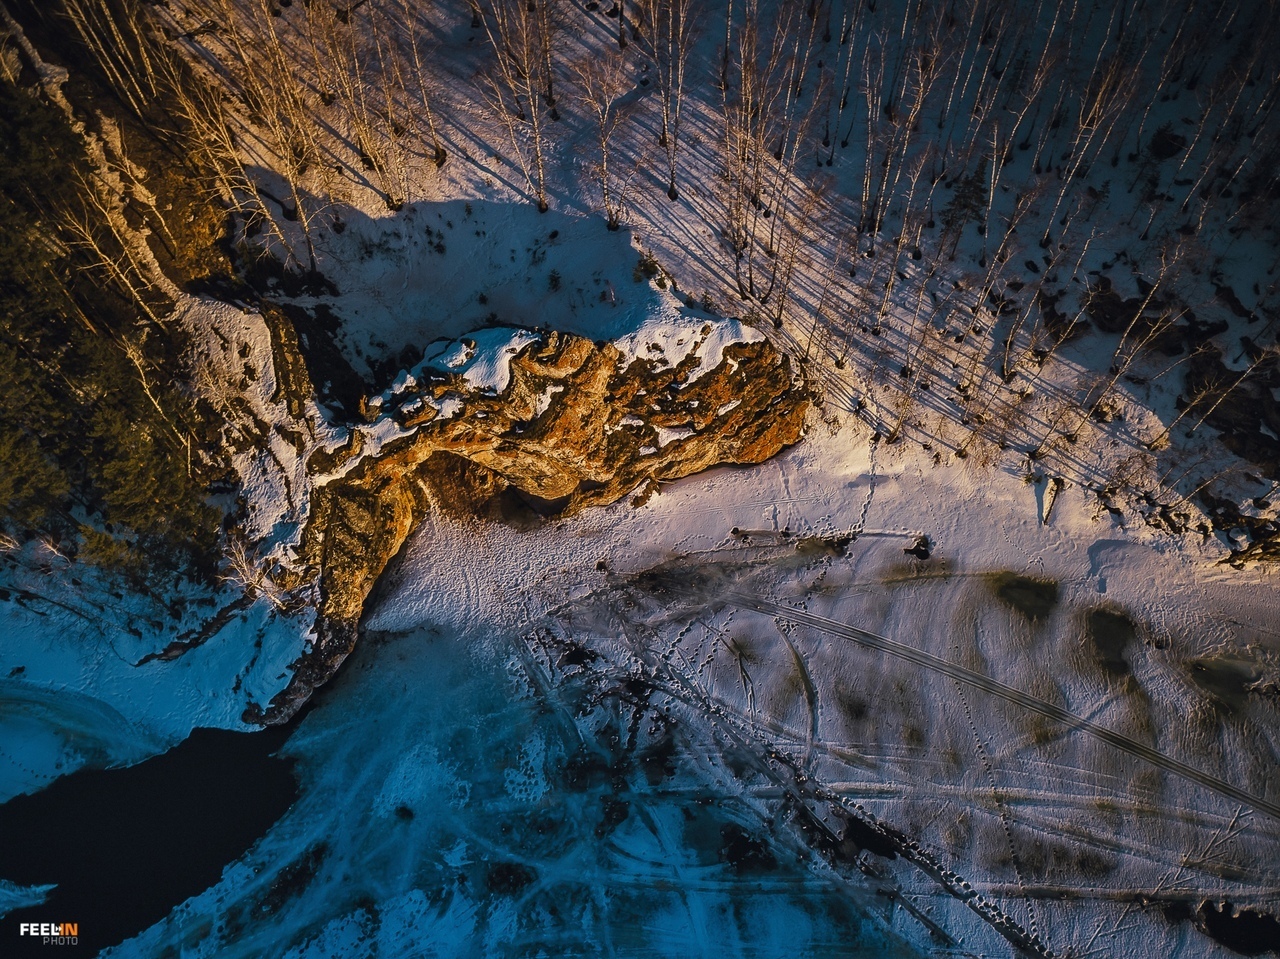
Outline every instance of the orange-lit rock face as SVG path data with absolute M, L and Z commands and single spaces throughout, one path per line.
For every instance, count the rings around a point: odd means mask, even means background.
M 366 450 L 358 432 L 346 449 L 312 458 L 311 472 L 338 476 L 312 488 L 310 521 L 303 539 L 302 559 L 321 583 L 322 640 L 264 716 L 270 722 L 284 719 L 337 668 L 354 643 L 356 622 L 379 575 L 418 523 L 434 509 L 509 523 L 529 523 L 616 501 L 626 495 L 718 465 L 760 463 L 800 439 L 809 401 L 785 357 L 765 341 L 729 345 L 714 370 L 705 370 L 692 353 L 674 367 L 639 359 L 626 363 L 618 348 L 551 331 L 510 360 L 510 383 L 497 395 L 470 389 L 456 377 L 436 376 L 401 394 L 381 415 L 394 417 L 404 431 L 376 451 Z M 449 417 L 418 399 L 450 397 L 462 405 Z

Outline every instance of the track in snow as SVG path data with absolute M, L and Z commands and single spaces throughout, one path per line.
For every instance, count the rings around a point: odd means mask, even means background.
M 759 596 L 721 587 L 717 584 L 715 595 L 718 602 L 744 609 L 776 616 L 893 656 L 899 659 L 936 672 L 1039 714 L 1176 775 L 1280 821 L 1280 804 L 1252 794 L 1224 780 L 1164 754 L 1131 738 L 983 674 L 929 653 L 860 628 Z M 706 592 L 689 571 L 651 570 L 640 578 L 641 587 L 658 592 L 665 591 L 694 598 L 701 604 L 706 604 Z
M 862 629 L 761 597 L 731 590 L 720 593 L 720 600 L 738 607 L 785 618 L 794 622 L 889 654 L 1016 704 L 1069 727 L 1232 800 L 1242 803 L 1280 821 L 1280 806 L 1151 748 L 1131 738 L 978 672 L 912 647 Z M 687 584 L 675 580 L 662 584 L 677 592 L 692 593 Z

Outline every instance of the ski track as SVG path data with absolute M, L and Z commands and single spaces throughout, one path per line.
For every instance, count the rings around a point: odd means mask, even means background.
M 815 786 L 812 797 L 799 792 L 794 784 L 786 782 L 767 761 L 756 760 L 753 767 L 783 792 L 808 809 L 806 802 L 810 798 L 834 803 L 894 844 L 903 857 L 914 864 L 989 925 L 1016 948 L 1042 959 L 1056 959 L 1057 954 L 1035 934 L 1027 930 L 1015 919 L 977 891 L 961 876 L 945 866 L 935 855 L 913 840 L 894 838 L 871 813 L 860 805 Z M 658 663 L 648 662 L 656 676 L 665 676 L 670 683 L 663 691 L 696 710 L 729 736 L 750 755 L 754 755 L 763 744 L 745 739 L 732 712 L 724 709 L 706 691 L 664 657 Z M 899 902 L 928 927 L 936 928 L 934 923 L 904 900 Z M 765 742 L 765 755 L 778 758 L 772 745 Z
M 1225 797 L 1243 803 L 1280 822 L 1280 806 L 1144 745 L 1128 737 L 968 668 L 868 631 L 780 603 L 735 591 L 726 591 L 720 595 L 725 602 L 768 615 L 778 616 L 886 653 L 921 667 L 935 671 L 1082 732 L 1105 744 L 1112 746 Z M 673 581 L 669 587 L 675 592 L 690 593 L 684 584 Z

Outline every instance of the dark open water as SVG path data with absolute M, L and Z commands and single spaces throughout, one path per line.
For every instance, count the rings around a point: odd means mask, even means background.
M 199 729 L 169 752 L 124 769 L 76 771 L 35 794 L 17 797 L 0 806 L 0 877 L 22 885 L 58 884 L 43 905 L 13 911 L 0 919 L 0 957 L 89 957 L 130 937 L 163 918 L 173 907 L 217 882 L 225 865 L 240 857 L 293 804 L 298 792 L 290 762 L 273 756 L 292 730 L 288 726 L 252 733 Z M 78 923 L 78 945 L 54 949 L 39 938 L 18 936 L 19 923 Z

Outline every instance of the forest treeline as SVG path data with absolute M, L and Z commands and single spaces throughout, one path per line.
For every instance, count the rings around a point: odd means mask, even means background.
M 1280 196 L 1277 54 L 1280 8 L 1273 2 L 1054 0 L 1015 5 L 991 0 L 715 0 L 628 0 L 603 4 L 573 0 L 469 0 L 450 12 L 470 11 L 469 96 L 490 118 L 534 202 L 545 209 L 555 185 L 550 156 L 590 126 L 598 204 L 612 224 L 636 201 L 635 164 L 642 161 L 674 201 L 688 183 L 715 184 L 713 223 L 741 295 L 769 304 L 786 298 L 795 249 L 834 227 L 844 263 L 869 250 L 880 235 L 911 251 L 925 242 L 946 259 L 967 231 L 985 238 L 983 264 L 1007 262 L 1014 249 L 1080 249 L 1099 203 L 1131 207 L 1143 242 L 1270 227 L 1265 215 Z M 441 4 L 432 0 L 367 0 L 354 4 L 220 0 L 202 7 L 203 23 L 177 40 L 219 72 L 278 161 L 290 195 L 267 198 L 235 151 L 226 106 L 188 93 L 182 111 L 202 126 L 222 190 L 264 217 L 294 222 L 306 263 L 315 218 L 328 201 L 322 188 L 334 129 L 348 140 L 362 170 L 393 211 L 413 196 L 421 159 L 446 163 L 459 66 L 445 67 Z M 637 126 L 653 136 L 657 151 L 621 148 Z M 115 56 L 106 31 L 96 27 L 104 60 Z M 131 97 L 155 96 L 140 82 Z
M 715 237 L 706 251 L 742 314 L 774 323 L 804 352 L 856 373 L 867 415 L 892 440 L 932 409 L 966 432 L 948 444 L 963 457 L 979 435 L 1041 459 L 1111 416 L 1115 394 L 1148 357 L 1164 355 L 1181 391 L 1177 420 L 1145 444 L 1156 452 L 1174 429 L 1223 420 L 1246 386 L 1255 419 L 1276 405 L 1262 384 L 1276 378 L 1276 269 L 1280 267 L 1280 5 L 1274 0 L 1035 0 L 605 0 L 242 0 L 157 4 L 134 0 L 9 0 L 7 6 L 42 52 L 71 69 L 71 100 L 107 109 L 118 127 L 162 148 L 143 165 L 163 179 L 165 149 L 187 188 L 165 188 L 176 209 L 165 213 L 126 182 L 132 166 L 116 156 L 114 180 L 83 156 L 11 40 L 5 42 L 8 170 L 5 175 L 7 396 L 4 429 L 6 514 L 11 533 L 56 527 L 120 542 L 182 541 L 214 527 L 200 493 L 217 470 L 191 446 L 214 447 L 215 418 L 192 402 L 182 382 L 180 337 L 164 319 L 165 297 L 151 265 L 134 261 L 119 218 L 148 227 L 154 259 L 182 285 L 295 278 L 322 291 L 317 248 L 342 223 L 334 184 L 367 183 L 391 213 L 428 194 L 423 184 L 467 150 L 502 153 L 518 187 L 542 210 L 585 185 L 610 229 L 635 221 L 640 207 L 679 203 Z M 1107 362 L 1030 418 L 1037 376 L 1061 345 L 1092 328 L 1117 337 Z M 1248 332 L 1240 365 L 1223 366 L 1216 343 L 1224 328 L 1179 287 L 1194 272 Z M 1139 281 L 1137 296 L 1117 294 L 1104 274 L 1118 263 Z M 1224 253 L 1251 244 L 1252 272 L 1232 276 Z
M 222 512 L 208 503 L 208 486 L 217 474 L 218 423 L 187 388 L 184 332 L 168 316 L 174 304 L 163 296 L 131 236 L 115 168 L 88 154 L 84 134 L 42 87 L 33 68 L 10 36 L 3 47 L 4 74 L 0 79 L 0 524 L 8 549 L 38 537 L 49 559 L 74 557 L 139 578 L 161 571 L 212 572 Z M 78 94 L 86 104 L 93 91 L 80 77 Z
M 182 110 L 201 130 L 222 196 L 301 274 L 316 269 L 316 242 L 331 228 L 334 183 L 367 182 L 391 212 L 424 195 L 433 171 L 460 149 L 500 152 L 528 199 L 542 209 L 587 187 L 610 228 L 640 222 L 704 225 L 716 239 L 701 250 L 738 304 L 723 307 L 786 328 L 801 349 L 860 373 L 876 427 L 896 439 L 944 383 L 954 392 L 962 456 L 981 433 L 1004 445 L 1035 377 L 1061 345 L 1093 328 L 1120 334 L 1109 362 L 1023 443 L 1038 456 L 1077 439 L 1085 422 L 1106 414 L 1126 376 L 1160 348 L 1210 355 L 1221 327 L 1200 314 L 1227 306 L 1250 326 L 1252 377 L 1273 374 L 1280 253 L 1280 5 L 1273 0 L 1050 0 L 1013 4 L 997 0 L 613 0 L 364 0 L 356 4 L 218 0 L 171 22 L 176 42 L 219 83 L 228 98 L 188 98 Z M 1185 416 L 1220 418 L 1236 377 L 1224 368 L 1183 392 Z M 1115 266 L 1141 278 L 1141 293 L 1118 298 L 1101 276 Z M 246 161 L 246 142 L 280 174 L 270 185 Z M 1220 298 L 1210 305 L 1179 287 L 1194 274 Z

